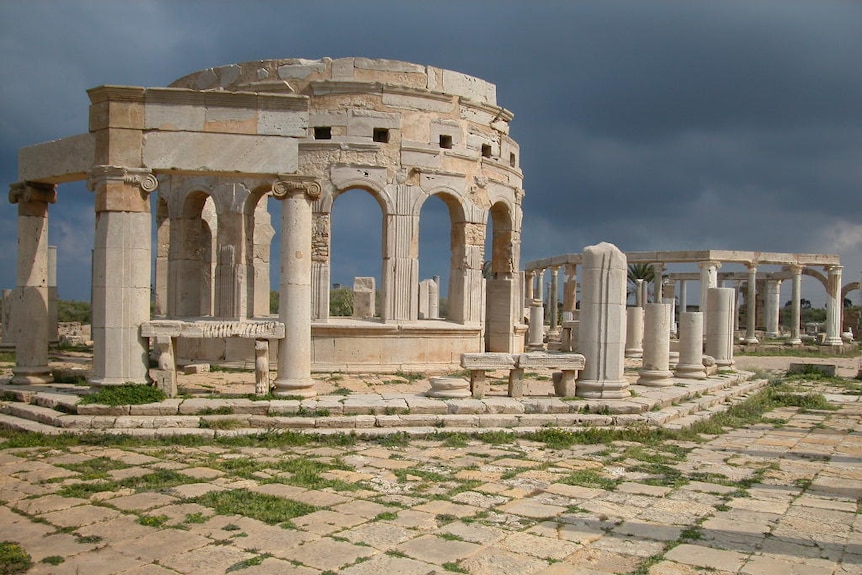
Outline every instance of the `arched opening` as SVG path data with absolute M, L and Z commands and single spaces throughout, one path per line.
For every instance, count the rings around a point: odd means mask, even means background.
M 211 316 L 213 312 L 215 249 L 213 239 L 217 233 L 217 216 L 213 201 L 209 195 L 202 191 L 194 191 L 187 196 L 179 216 L 174 219 L 170 227 L 170 249 L 168 314 L 173 317 L 186 317 Z
M 512 210 L 505 202 L 496 202 L 491 207 L 489 214 L 490 233 L 486 234 L 485 243 L 485 261 L 482 266 L 482 273 L 486 286 L 485 325 L 485 347 L 488 352 L 508 352 L 517 347 L 513 338 L 513 327 L 516 320 L 522 313 L 521 309 L 516 310 L 514 306 L 522 307 L 522 298 L 519 294 L 519 283 L 515 277 L 514 230 Z
M 363 188 L 350 188 L 335 195 L 330 216 L 330 259 L 329 317 L 354 317 L 358 319 L 369 319 L 381 316 L 383 286 L 381 282 L 385 247 L 385 237 L 383 233 L 383 208 L 378 199 L 372 192 Z M 355 294 L 354 289 L 355 278 L 373 278 L 373 288 L 370 281 L 360 281 Z
M 457 233 L 456 222 L 463 222 L 462 211 L 456 199 L 447 194 L 440 193 L 429 197 L 423 204 L 420 211 L 419 264 L 418 319 L 451 319 L 460 315 L 455 310 L 457 303 L 453 307 L 449 306 L 449 296 L 458 293 L 457 287 L 453 289 L 451 283 L 457 280 L 455 270 L 463 267 L 463 257 L 459 257 L 459 252 L 463 253 L 463 233 Z
M 278 240 L 280 236 L 272 222 L 280 222 L 278 215 L 272 213 L 278 202 L 271 200 L 270 187 L 262 187 L 253 191 L 249 196 L 244 211 L 245 268 L 247 308 L 247 316 L 252 317 L 264 317 L 277 313 L 277 299 L 273 302 L 273 292 L 277 293 L 278 280 L 277 275 L 279 266 L 272 266 L 272 262 L 278 262 Z M 276 272 L 275 288 L 273 287 L 272 272 L 273 267 Z

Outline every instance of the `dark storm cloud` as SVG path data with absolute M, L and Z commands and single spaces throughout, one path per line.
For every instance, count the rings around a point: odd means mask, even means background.
M 265 58 L 361 56 L 404 60 L 462 71 L 496 83 L 499 104 L 515 112 L 511 135 L 520 143 L 526 190 L 522 261 L 580 249 L 603 239 L 629 250 L 710 248 L 841 253 L 846 281 L 858 279 L 862 264 L 862 38 L 862 5 L 851 2 L 536 2 L 492 1 L 393 2 L 372 1 L 48 2 L 0 2 L 0 103 L 0 178 L 15 182 L 17 148 L 87 130 L 87 88 L 102 84 L 158 86 L 205 67 Z M 52 207 L 51 243 L 61 242 L 61 295 L 87 298 L 87 287 L 63 289 L 62 283 L 89 286 L 88 251 L 92 235 L 91 197 L 61 185 L 59 204 Z M 334 233 L 333 260 L 345 269 L 336 281 L 348 283 L 352 274 L 379 274 L 379 234 L 368 234 L 367 220 L 380 217 L 374 202 L 365 211 L 346 208 L 347 218 Z M 449 239 L 446 218 L 432 210 L 422 224 L 421 277 L 436 275 L 447 268 Z M 0 287 L 14 286 L 15 208 L 0 209 Z

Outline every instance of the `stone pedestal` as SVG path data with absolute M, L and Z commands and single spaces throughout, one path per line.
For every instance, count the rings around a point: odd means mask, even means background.
M 544 349 L 544 306 L 541 300 L 536 299 L 531 302 L 530 309 L 530 322 L 528 332 L 528 336 L 527 349 L 531 351 L 535 351 Z
M 466 398 L 471 396 L 470 382 L 462 378 L 441 376 L 442 377 L 434 377 L 430 378 L 431 390 L 427 391 L 425 396 L 437 398 Z
M 666 304 L 656 303 L 644 305 L 644 331 L 643 354 L 643 367 L 640 371 L 640 376 L 637 383 L 641 385 L 656 387 L 664 387 L 673 385 L 672 373 L 669 369 L 670 339 L 670 306 Z
M 625 357 L 630 358 L 639 358 L 643 357 L 644 308 L 635 306 L 626 309 L 626 334 Z
M 716 365 L 720 368 L 731 368 L 734 364 L 733 353 L 734 297 L 736 291 L 732 288 L 710 288 L 707 294 L 706 349 L 706 354 L 714 358 Z
M 707 378 L 703 363 L 703 314 L 699 312 L 685 312 L 680 314 L 679 323 L 679 360 L 675 370 L 675 376 L 679 378 L 700 380 Z
M 579 351 L 585 358 L 585 367 L 577 381 L 577 396 L 604 399 L 629 397 L 628 383 L 624 376 L 624 356 L 626 332 L 625 320 L 627 271 L 625 255 L 614 245 L 605 242 L 584 249 L 581 309 L 578 342 Z

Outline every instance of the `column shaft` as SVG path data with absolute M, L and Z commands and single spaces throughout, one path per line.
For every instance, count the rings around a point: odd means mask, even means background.
M 790 269 L 793 273 L 792 284 L 791 310 L 790 329 L 790 339 L 788 343 L 792 345 L 798 345 L 802 343 L 800 336 L 801 310 L 801 284 L 802 266 L 791 266 Z
M 837 265 L 828 267 L 828 279 L 826 335 L 824 345 L 842 345 L 842 341 L 840 336 L 841 330 L 841 321 L 843 310 L 843 304 L 841 296 L 841 282 L 843 266 Z
M 662 303 L 652 303 L 644 305 L 644 323 L 643 364 L 637 384 L 655 387 L 664 387 L 673 385 L 672 373 L 669 369 L 670 335 L 670 306 Z
M 679 359 L 674 375 L 679 378 L 701 380 L 706 378 L 706 373 L 702 361 L 703 351 L 703 314 L 699 312 L 682 312 L 679 318 Z
M 756 325 L 756 276 L 757 268 L 753 265 L 749 265 L 748 270 L 748 274 L 746 300 L 746 337 L 744 341 L 747 344 L 755 344 L 759 343 L 755 333 Z

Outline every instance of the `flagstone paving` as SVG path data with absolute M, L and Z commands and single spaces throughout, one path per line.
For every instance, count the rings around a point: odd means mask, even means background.
M 277 436 L 264 437 L 257 445 L 179 438 L 149 441 L 102 437 L 100 446 L 47 440 L 31 447 L 19 447 L 23 436 L 0 431 L 0 541 L 19 543 L 35 561 L 28 574 L 149 575 L 184 574 L 343 574 L 604 575 L 621 572 L 642 575 L 854 575 L 862 571 L 862 395 L 820 385 L 837 410 L 784 407 L 768 412 L 760 422 L 696 440 L 622 441 L 554 448 L 541 441 L 499 434 L 418 439 L 396 436 L 369 442 L 343 436 L 279 443 Z

